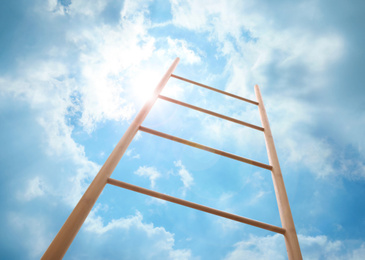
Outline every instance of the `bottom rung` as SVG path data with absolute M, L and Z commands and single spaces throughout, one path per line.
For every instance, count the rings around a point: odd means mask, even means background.
M 188 207 L 192 208 L 212 214 L 236 221 L 254 226 L 274 232 L 278 233 L 283 234 L 285 233 L 285 229 L 272 225 L 254 220 L 229 213 L 215 209 L 191 202 L 174 197 L 154 191 L 147 189 L 134 185 L 117 180 L 108 177 L 108 183 L 113 185 L 147 195 L 168 201 Z

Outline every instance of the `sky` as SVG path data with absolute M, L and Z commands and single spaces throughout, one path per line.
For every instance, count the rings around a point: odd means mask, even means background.
M 0 14 L 0 183 L 0 259 L 39 259 L 43 254 L 86 189 L 176 56 L 181 59 L 174 74 L 256 101 L 254 85 L 259 84 L 267 111 L 302 252 L 303 259 L 363 259 L 365 252 L 365 109 L 365 33 L 365 1 L 315 0 L 301 1 L 235 0 L 229 1 L 133 0 L 54 0 L 17 1 L 1 1 Z M 225 259 L 288 259 L 282 235 L 243 224 L 112 186 L 107 185 L 63 259 Z M 281 227 L 270 171 L 252 166 L 148 134 L 138 132 L 112 175 L 116 179 L 183 199 Z M 142 125 L 169 134 L 264 163 L 268 162 L 263 133 L 164 101 L 159 99 Z M 163 91 L 164 95 L 219 113 L 261 126 L 257 107 L 171 78 Z

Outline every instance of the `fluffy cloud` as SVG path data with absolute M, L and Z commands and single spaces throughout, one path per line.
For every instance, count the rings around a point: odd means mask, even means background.
M 185 167 L 182 163 L 181 160 L 174 162 L 175 166 L 180 168 L 178 172 L 178 176 L 179 175 L 181 180 L 183 183 L 183 196 L 187 195 L 186 194 L 187 189 L 188 189 L 193 185 L 194 181 L 193 176 L 187 171 Z
M 74 80 L 67 77 L 69 72 L 63 64 L 58 62 L 50 61 L 48 62 L 34 62 L 32 67 L 25 66 L 21 70 L 22 78 L 15 80 L 11 78 L 4 78 L 0 79 L 2 86 L 2 93 L 27 103 L 36 111 L 40 111 L 37 117 L 38 124 L 42 126 L 44 130 L 43 142 L 42 145 L 48 155 L 53 158 L 58 157 L 68 160 L 71 164 L 75 165 L 75 170 L 64 176 L 62 183 L 66 185 L 56 189 L 53 185 L 59 186 L 61 177 L 54 176 L 59 181 L 53 180 L 42 171 L 42 176 L 32 176 L 33 183 L 37 183 L 33 180 L 42 180 L 42 186 L 45 187 L 51 185 L 50 191 L 55 195 L 63 197 L 67 203 L 74 206 L 86 187 L 86 183 L 96 172 L 99 166 L 86 158 L 83 146 L 79 145 L 72 137 L 73 126 L 68 123 L 78 109 L 78 104 L 74 102 L 73 97 L 76 90 L 76 86 Z M 62 192 L 65 187 L 71 188 L 71 192 Z M 35 194 L 35 186 L 33 185 L 33 197 Z M 40 194 L 39 188 L 37 193 Z
M 51 238 L 46 225 L 47 219 L 42 216 L 30 216 L 23 213 L 15 212 L 9 212 L 6 217 L 7 217 L 7 224 L 12 228 L 12 232 L 16 234 L 18 238 L 16 242 L 21 244 L 26 249 L 28 254 L 26 258 L 33 259 L 37 259 L 41 256 L 48 244 Z M 13 235 L 9 234 L 9 239 L 13 239 Z M 19 239 L 19 237 L 23 238 L 24 237 L 28 239 Z
M 198 53 L 194 52 L 191 47 L 189 43 L 187 41 L 179 39 L 172 39 L 169 37 L 167 37 L 168 51 L 168 53 L 170 53 L 178 57 L 181 57 L 183 63 L 192 64 L 200 63 L 201 62 L 201 58 L 199 55 L 200 50 L 198 50 Z
M 120 26 L 112 27 L 105 25 L 94 29 L 93 32 L 88 31 L 71 33 L 68 35 L 70 41 L 79 46 L 88 46 L 80 52 L 80 65 L 82 72 L 82 87 L 80 90 L 82 101 L 82 108 L 83 112 L 80 120 L 84 127 L 90 132 L 94 129 L 96 123 L 106 120 L 114 120 L 119 121 L 129 119 L 134 113 L 133 104 L 128 102 L 126 98 L 129 93 L 125 93 L 126 83 L 130 75 L 138 75 L 134 67 L 150 57 L 154 48 L 154 39 L 146 35 L 146 27 L 144 19 L 142 15 L 137 15 L 131 20 L 124 20 Z
M 139 176 L 143 176 L 149 178 L 150 182 L 150 187 L 153 188 L 155 187 L 156 181 L 157 178 L 161 177 L 161 175 L 157 170 L 155 167 L 141 166 L 133 173 Z
M 128 258 L 132 257 L 131 254 L 130 248 L 134 248 L 133 253 L 133 258 L 138 259 L 170 259 L 179 260 L 196 259 L 188 249 L 174 249 L 174 234 L 167 231 L 162 227 L 156 227 L 151 223 L 144 223 L 142 214 L 137 211 L 135 215 L 126 217 L 127 218 L 113 219 L 104 225 L 101 217 L 96 215 L 96 213 L 99 208 L 98 206 L 95 210 L 93 210 L 85 222 L 84 234 L 90 236 L 96 237 L 96 238 L 102 246 L 105 240 L 114 241 L 115 247 L 109 255 L 109 257 Z M 100 255 L 100 251 L 96 253 Z
M 29 201 L 35 198 L 43 196 L 45 193 L 45 187 L 44 182 L 39 178 L 41 177 L 37 176 L 33 178 L 29 180 L 28 180 L 25 188 L 18 192 L 18 199 L 25 201 Z
M 48 0 L 47 11 L 49 11 L 57 15 L 63 15 L 67 14 L 73 16 L 77 15 L 88 16 L 92 18 L 93 18 L 99 14 L 103 11 L 106 5 L 106 2 L 101 0 L 97 0 L 92 2 L 83 0 L 69 0 L 64 1 L 64 0 L 60 1 L 54 0 Z
M 135 149 L 128 149 L 125 154 L 127 156 L 133 159 L 140 159 L 140 154 L 137 153 L 133 150 Z
M 255 100 L 253 85 L 260 84 L 268 112 L 275 111 L 269 117 L 272 124 L 273 131 L 282 153 L 286 154 L 287 162 L 300 163 L 319 177 L 336 176 L 340 175 L 353 179 L 364 178 L 363 143 L 361 137 L 350 134 L 348 130 L 340 125 L 339 120 L 346 125 L 357 126 L 358 119 L 334 107 L 324 95 L 332 92 L 334 82 L 333 68 L 343 60 L 346 48 L 349 43 L 341 32 L 329 24 L 325 24 L 321 4 L 315 1 L 301 1 L 289 5 L 285 2 L 273 3 L 266 1 L 259 2 L 244 1 L 217 2 L 208 0 L 197 3 L 193 1 L 170 1 L 172 6 L 173 24 L 196 32 L 204 32 L 210 34 L 210 40 L 216 44 L 220 54 L 226 59 L 225 71 L 229 77 L 226 90 Z M 243 133 L 217 120 L 212 120 L 207 126 L 216 136 L 228 129 L 241 144 L 247 144 L 245 140 L 254 140 L 249 131 Z M 342 151 L 350 143 L 358 158 L 351 160 Z M 329 135 L 320 135 L 308 132 L 309 128 L 317 127 Z M 255 112 L 247 109 L 244 113 L 245 118 L 252 118 Z M 342 137 L 334 143 L 331 139 L 334 135 Z M 318 113 L 318 109 L 314 110 L 314 107 L 326 107 L 322 112 Z M 332 121 L 335 116 L 337 121 Z M 203 4 L 205 8 L 199 8 Z M 363 118 L 362 112 L 359 117 Z
M 273 235 L 275 236 L 260 237 L 252 236 L 246 241 L 242 241 L 235 244 L 235 249 L 226 256 L 225 260 L 248 259 L 270 259 L 281 260 L 286 259 L 285 254 L 285 249 L 284 240 L 281 235 Z
M 309 236 L 299 235 L 298 237 L 301 248 L 303 259 L 327 259 L 346 260 L 344 259 L 358 260 L 362 259 L 361 253 L 363 253 L 365 249 L 365 242 L 358 241 L 358 246 L 354 248 L 349 241 L 342 241 L 338 240 L 332 241 L 325 236 Z M 242 259 L 287 259 L 284 239 L 282 235 L 276 234 L 277 235 L 262 237 L 252 236 L 247 240 L 242 241 L 235 244 L 235 249 L 227 255 L 225 259 L 229 260 Z M 347 250 L 343 250 L 346 246 Z

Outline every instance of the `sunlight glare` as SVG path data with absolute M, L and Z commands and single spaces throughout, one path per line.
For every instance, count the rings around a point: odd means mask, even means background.
M 138 77 L 133 79 L 132 85 L 133 87 L 133 96 L 135 101 L 139 103 L 144 103 L 153 96 L 153 93 L 161 77 L 161 73 L 157 73 L 157 72 L 153 70 L 143 71 L 143 76 Z M 177 98 L 182 94 L 182 89 L 175 84 L 169 81 L 163 89 L 162 94 L 168 96 L 172 98 Z
M 132 86 L 133 88 L 133 95 L 135 100 L 139 103 L 144 103 L 153 96 L 153 92 L 159 81 L 159 78 L 154 71 L 150 70 L 146 70 L 142 73 L 139 74 L 143 76 L 141 76 L 133 78 Z

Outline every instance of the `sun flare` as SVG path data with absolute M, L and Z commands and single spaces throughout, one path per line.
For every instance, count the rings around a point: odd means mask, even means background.
M 156 71 L 149 71 L 145 72 L 143 76 L 135 78 L 132 83 L 133 89 L 133 95 L 135 100 L 139 103 L 145 103 L 148 99 L 152 98 L 154 91 L 156 87 L 159 82 L 161 75 L 157 75 Z M 162 94 L 168 96 L 172 98 L 177 98 L 181 95 L 182 89 L 174 83 L 169 81 L 164 88 L 161 93 Z

